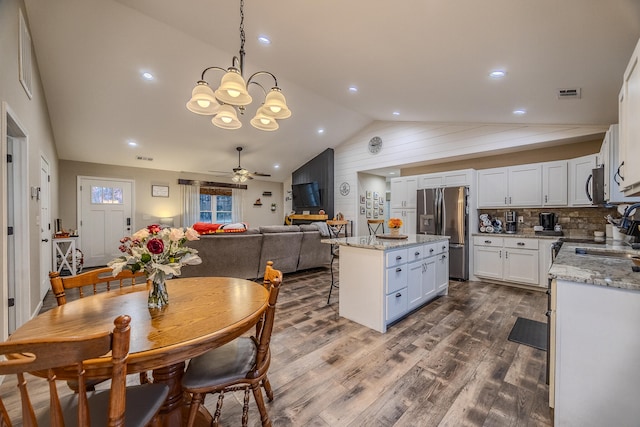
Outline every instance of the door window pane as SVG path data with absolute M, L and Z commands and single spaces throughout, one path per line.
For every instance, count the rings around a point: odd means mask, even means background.
M 109 187 L 91 186 L 91 204 L 123 204 L 123 192 L 122 188 L 116 187 Z

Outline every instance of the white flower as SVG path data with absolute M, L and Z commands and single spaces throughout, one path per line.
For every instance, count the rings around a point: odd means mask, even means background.
M 185 235 L 186 239 L 190 241 L 199 240 L 199 235 L 197 231 L 190 227 L 189 226 L 186 230 Z
M 149 229 L 144 228 L 144 229 L 139 230 L 131 236 L 133 240 L 138 240 L 142 241 L 148 238 L 150 234 L 148 230 Z
M 184 238 L 186 236 L 185 235 L 184 231 L 180 228 L 171 228 L 169 234 L 169 238 L 172 242 L 176 242 Z

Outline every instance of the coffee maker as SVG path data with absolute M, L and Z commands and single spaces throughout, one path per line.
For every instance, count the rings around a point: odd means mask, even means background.
M 515 234 L 517 231 L 517 213 L 514 211 L 509 211 L 505 212 L 505 232 L 508 234 Z
M 547 212 L 543 212 L 539 214 L 540 225 L 543 227 L 543 231 L 554 231 L 554 228 L 557 221 L 556 214 L 554 213 Z

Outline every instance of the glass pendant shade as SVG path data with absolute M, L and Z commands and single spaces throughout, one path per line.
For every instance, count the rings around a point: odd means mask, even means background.
M 257 112 L 256 115 L 250 122 L 252 126 L 260 130 L 269 131 L 273 131 L 278 130 L 279 126 L 276 120 L 272 117 L 270 117 L 264 114 L 265 107 L 261 107 Z
M 201 80 L 197 84 L 192 91 L 192 97 L 186 105 L 188 110 L 194 113 L 202 115 L 212 115 L 216 114 L 219 105 L 212 90 L 206 82 Z
M 215 126 L 225 129 L 237 129 L 241 127 L 242 123 L 238 119 L 235 108 L 229 105 L 220 105 L 217 114 L 213 117 L 212 122 Z
M 281 91 L 278 87 L 274 87 L 267 95 L 265 99 L 264 106 L 264 114 L 270 117 L 277 119 L 285 119 L 291 117 L 291 112 L 287 107 L 285 98 Z
M 236 68 L 229 68 L 227 73 L 222 78 L 220 86 L 215 92 L 215 96 L 221 103 L 236 106 L 246 106 L 252 102 L 252 98 L 247 91 L 246 84 L 242 76 Z

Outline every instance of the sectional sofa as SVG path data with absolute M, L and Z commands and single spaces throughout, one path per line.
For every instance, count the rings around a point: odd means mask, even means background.
M 184 266 L 181 277 L 214 276 L 236 277 L 248 279 L 258 278 L 263 276 L 266 264 L 270 260 L 274 262 L 274 267 L 284 273 L 324 266 L 331 262 L 331 246 L 320 242 L 324 238 L 317 226 L 310 224 L 297 225 L 267 226 L 256 228 L 251 228 L 241 233 L 219 233 L 200 236 L 200 240 L 189 242 L 189 246 L 197 249 L 202 260 L 202 264 L 194 266 Z

